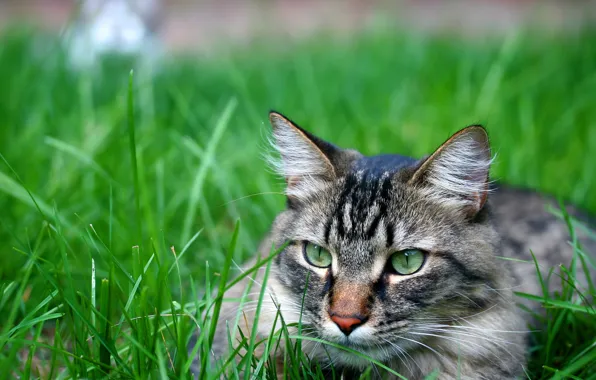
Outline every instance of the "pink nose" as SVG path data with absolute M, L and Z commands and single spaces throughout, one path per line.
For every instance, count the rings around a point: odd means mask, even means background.
M 340 329 L 345 335 L 349 335 L 353 330 L 364 323 L 365 321 L 361 318 L 355 316 L 351 316 L 347 317 L 336 315 L 331 315 L 331 319 Z

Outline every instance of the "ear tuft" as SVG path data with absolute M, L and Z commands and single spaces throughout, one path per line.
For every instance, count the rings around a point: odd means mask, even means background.
M 486 130 L 481 126 L 475 125 L 466 128 L 456 133 L 436 150 L 433 154 L 424 161 L 411 178 L 409 183 L 417 185 L 427 190 L 429 195 L 441 201 L 467 207 L 473 214 L 477 213 L 484 205 L 487 199 L 489 182 L 488 177 L 490 166 L 492 162 L 488 137 Z
M 290 120 L 279 113 L 272 111 L 268 116 L 273 129 L 272 139 L 270 139 L 270 145 L 280 154 L 280 159 L 269 158 L 269 162 L 275 172 L 284 177 L 287 183 L 286 194 L 291 197 L 300 197 L 321 189 L 327 181 L 335 179 L 335 169 L 328 156 L 324 151 L 329 151 L 334 147 L 312 135 L 298 126 Z

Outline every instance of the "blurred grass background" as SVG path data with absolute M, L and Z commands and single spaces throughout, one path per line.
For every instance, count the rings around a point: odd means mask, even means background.
M 0 36 L 0 153 L 6 162 L 0 162 L 0 283 L 23 285 L 23 297 L 13 314 L 0 314 L 0 326 L 25 314 L 52 290 L 44 276 L 31 268 L 35 261 L 60 283 L 71 273 L 73 287 L 89 295 L 91 257 L 95 259 L 98 278 L 109 277 L 111 254 L 126 268 L 134 266 L 131 248 L 139 244 L 146 260 L 156 245 L 164 262 L 174 263 L 171 247 L 178 253 L 200 231 L 180 262 L 180 284 L 172 287 L 173 297 L 189 297 L 190 277 L 202 285 L 208 267 L 219 271 L 237 219 L 242 221 L 235 259 L 240 261 L 252 255 L 276 213 L 283 208 L 282 183 L 269 172 L 263 160 L 268 110 L 276 109 L 314 133 L 343 147 L 355 148 L 366 154 L 399 153 L 418 157 L 428 153 L 452 133 L 470 124 L 481 123 L 488 128 L 497 158 L 492 174 L 495 179 L 513 185 L 534 188 L 575 203 L 591 212 L 596 212 L 596 172 L 593 158 L 596 146 L 596 33 L 589 30 L 560 36 L 518 32 L 502 37 L 457 38 L 372 31 L 345 40 L 323 35 L 293 43 L 262 41 L 201 56 L 181 55 L 167 59 L 152 74 L 138 69 L 134 76 L 134 111 L 138 189 L 131 157 L 127 95 L 131 65 L 129 61 L 108 57 L 95 72 L 71 72 L 57 40 L 29 30 L 12 28 Z M 60 239 L 52 240 L 45 219 L 58 226 Z M 148 300 L 159 284 L 155 278 L 146 279 Z M 46 216 L 41 216 L 25 190 L 29 190 Z
M 199 59 L 181 57 L 166 62 L 150 77 L 139 71 L 135 80 L 137 153 L 140 167 L 145 236 L 157 231 L 169 245 L 181 246 L 200 228 L 206 229 L 187 259 L 196 264 L 210 258 L 216 266 L 220 250 L 228 242 L 236 217 L 246 221 L 240 241 L 244 255 L 251 253 L 284 201 L 280 194 L 261 194 L 281 191 L 281 182 L 269 173 L 262 159 L 268 130 L 267 111 L 277 109 L 316 134 L 343 147 L 354 147 L 366 154 L 399 153 L 419 157 L 431 151 L 454 131 L 475 122 L 487 126 L 497 158 L 492 177 L 506 183 L 538 189 L 571 201 L 591 211 L 596 211 L 596 176 L 592 154 L 596 149 L 596 36 L 591 31 L 572 36 L 543 39 L 517 34 L 504 38 L 460 40 L 373 32 L 353 40 L 338 42 L 319 38 L 286 46 L 262 43 Z M 125 60 L 108 59 L 97 73 L 70 72 L 55 40 L 16 29 L 3 35 L 0 53 L 0 151 L 36 198 L 74 227 L 92 224 L 101 235 L 106 235 L 112 209 L 112 245 L 116 251 L 126 252 L 139 241 L 130 238 L 135 230 L 132 169 L 128 145 L 126 92 L 131 64 Z M 40 228 L 40 217 L 5 164 L 1 172 L 2 195 L 0 199 L 3 226 L 0 239 L 8 253 L 0 256 L 2 277 L 13 277 L 24 260 L 8 252 L 15 236 L 26 241 Z M 218 120 L 230 100 L 237 104 L 220 135 L 213 135 Z

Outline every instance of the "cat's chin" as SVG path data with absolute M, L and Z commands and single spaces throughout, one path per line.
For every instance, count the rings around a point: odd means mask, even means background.
M 343 349 L 327 345 L 325 349 L 321 349 L 320 352 L 312 353 L 323 361 L 330 356 L 334 358 L 334 366 L 345 367 L 357 369 L 366 367 L 370 365 L 370 360 L 366 357 L 383 362 L 391 359 L 393 351 L 389 345 L 375 336 L 375 330 L 366 326 L 361 327 L 355 330 L 348 336 L 344 334 L 334 325 L 330 325 L 321 335 L 322 339 L 332 343 L 338 344 L 348 349 Z M 356 354 L 349 351 L 355 351 L 360 354 Z
M 380 362 L 386 362 L 392 359 L 393 355 L 390 353 L 394 352 L 388 347 L 381 346 L 377 347 L 365 346 L 345 346 L 360 354 L 357 354 L 333 347 L 327 347 L 327 352 L 324 353 L 325 357 L 321 356 L 318 360 L 323 361 L 328 360 L 329 356 L 333 358 L 333 366 L 337 368 L 363 369 L 371 365 L 371 359 Z

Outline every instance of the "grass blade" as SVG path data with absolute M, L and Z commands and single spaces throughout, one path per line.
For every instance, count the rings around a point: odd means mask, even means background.
M 201 163 L 196 173 L 192 187 L 189 196 L 189 203 L 187 207 L 187 212 L 184 221 L 182 232 L 182 241 L 188 241 L 196 213 L 198 203 L 201 196 L 202 188 L 209 168 L 213 160 L 217 146 L 229 124 L 233 113 L 237 105 L 236 99 L 232 97 L 228 102 L 224 110 L 216 124 L 211 138 L 207 146 Z

